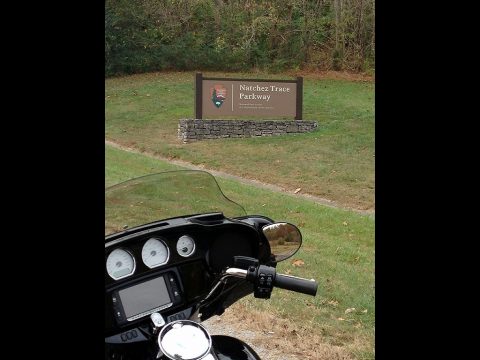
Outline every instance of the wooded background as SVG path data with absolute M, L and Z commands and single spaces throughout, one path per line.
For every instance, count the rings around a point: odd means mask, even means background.
M 237 71 L 257 69 L 275 72 L 289 69 L 324 70 L 343 70 L 359 72 L 373 72 L 375 65 L 375 0 L 287 0 L 281 1 L 253 0 L 105 0 L 105 76 L 164 70 L 204 70 Z

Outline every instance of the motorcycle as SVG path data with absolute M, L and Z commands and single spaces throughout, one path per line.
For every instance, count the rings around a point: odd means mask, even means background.
M 276 273 L 276 264 L 294 255 L 301 246 L 302 237 L 298 227 L 286 222 L 276 222 L 266 216 L 248 215 L 242 207 L 225 196 L 213 176 L 205 171 L 182 170 L 165 172 L 129 180 L 105 189 L 105 359 L 134 360 L 170 359 L 199 360 L 260 360 L 259 356 L 252 347 L 240 340 L 229 336 L 211 335 L 201 323 L 215 315 L 220 315 L 235 302 L 252 293 L 256 298 L 269 299 L 274 287 L 285 289 L 315 296 L 318 286 L 317 281 Z

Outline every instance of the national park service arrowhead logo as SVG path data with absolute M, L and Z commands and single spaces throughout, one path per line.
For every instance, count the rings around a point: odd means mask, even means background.
M 211 98 L 214 105 L 218 108 L 220 108 L 226 99 L 227 97 L 227 89 L 222 85 L 214 85 L 214 87 L 210 89 L 211 93 Z

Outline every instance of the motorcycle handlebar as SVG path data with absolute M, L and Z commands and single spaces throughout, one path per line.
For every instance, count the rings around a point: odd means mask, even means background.
M 318 284 L 314 279 L 310 280 L 293 276 L 280 274 L 277 273 L 273 282 L 274 286 L 287 290 L 303 293 L 309 295 L 315 296 L 317 292 Z
M 274 268 L 270 268 L 275 274 L 274 278 L 273 285 L 274 286 L 287 290 L 303 293 L 309 295 L 316 296 L 318 284 L 314 279 L 310 280 L 302 278 L 289 275 L 285 275 L 277 273 Z M 255 282 L 255 277 L 249 277 L 247 270 L 240 269 L 236 268 L 230 268 L 226 270 L 225 274 L 227 277 L 230 276 L 247 279 L 252 282 Z M 255 271 L 255 276 L 258 275 L 258 271 Z

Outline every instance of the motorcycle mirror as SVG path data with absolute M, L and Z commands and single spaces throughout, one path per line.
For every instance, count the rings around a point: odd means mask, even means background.
M 273 223 L 275 224 L 265 225 L 261 230 L 269 242 L 271 248 L 271 252 L 274 257 L 276 262 L 282 261 L 288 259 L 296 253 L 302 244 L 302 236 L 300 230 L 296 226 L 289 223 Z

